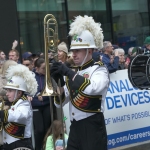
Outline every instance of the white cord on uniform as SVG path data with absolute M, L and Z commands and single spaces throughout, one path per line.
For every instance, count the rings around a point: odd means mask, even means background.
M 87 49 L 86 54 L 86 55 L 80 66 L 81 66 L 85 63 L 85 59 L 86 60 L 88 55 L 89 49 Z

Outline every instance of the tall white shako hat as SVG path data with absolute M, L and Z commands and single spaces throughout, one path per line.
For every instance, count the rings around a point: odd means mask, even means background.
M 80 16 L 77 16 L 73 22 L 72 22 L 70 26 L 70 30 L 69 34 L 72 38 L 70 48 L 70 50 L 79 49 L 97 48 L 100 48 L 100 50 L 103 46 L 103 41 L 104 37 L 102 32 L 103 32 L 101 28 L 101 24 L 94 21 L 93 17 L 89 17 L 85 15 L 84 17 Z
M 37 86 L 38 86 L 37 82 L 35 78 L 35 74 L 31 71 L 30 72 L 29 68 L 21 64 L 17 64 L 17 65 L 10 66 L 7 70 L 6 72 L 6 76 L 7 82 L 5 86 L 2 88 L 9 89 L 14 89 L 18 90 L 23 91 L 28 94 L 34 96 L 36 94 L 37 90 Z

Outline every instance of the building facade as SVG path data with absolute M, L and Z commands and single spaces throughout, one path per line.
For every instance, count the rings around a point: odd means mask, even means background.
M 54 15 L 58 23 L 58 35 L 60 42 L 65 41 L 69 45 L 69 40 L 68 35 L 69 29 L 69 25 L 74 18 L 74 17 L 79 15 L 83 16 L 84 15 L 93 16 L 96 22 L 101 22 L 104 35 L 104 40 L 110 41 L 114 44 L 116 44 L 125 49 L 126 53 L 129 47 L 136 46 L 142 46 L 145 38 L 150 35 L 150 27 L 149 29 L 150 21 L 150 17 L 149 13 L 150 11 L 149 7 L 150 5 L 148 0 L 138 0 L 134 1 L 128 0 L 29 0 L 16 0 L 18 17 L 21 49 L 22 52 L 26 51 L 37 52 L 44 51 L 44 39 L 43 35 L 44 33 L 43 20 L 45 15 L 49 13 Z

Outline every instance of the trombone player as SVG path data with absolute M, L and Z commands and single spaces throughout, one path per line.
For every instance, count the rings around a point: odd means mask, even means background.
M 94 150 L 98 149 L 103 150 L 107 150 L 107 136 L 104 118 L 103 114 L 104 108 L 104 102 L 107 91 L 109 84 L 109 74 L 107 69 L 101 62 L 95 63 L 92 58 L 92 53 L 94 48 L 102 48 L 103 38 L 102 30 L 99 23 L 95 23 L 92 17 L 84 16 L 85 17 L 77 16 L 74 21 L 71 25 L 69 34 L 72 38 L 70 49 L 73 54 L 73 59 L 76 66 L 78 66 L 78 70 L 79 71 L 75 72 L 69 68 L 64 64 L 60 62 L 55 62 L 51 68 L 51 75 L 56 82 L 60 79 L 62 88 L 61 87 L 62 97 L 62 104 L 64 105 L 69 102 L 69 110 L 71 123 L 69 137 L 67 146 L 67 150 Z M 60 100 L 55 96 L 55 105 L 60 108 Z M 66 76 L 64 81 L 63 76 Z

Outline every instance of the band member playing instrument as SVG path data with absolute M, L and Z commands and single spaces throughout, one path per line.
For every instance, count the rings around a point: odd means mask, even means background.
M 32 150 L 31 135 L 32 115 L 32 108 L 29 101 L 27 99 L 25 95 L 26 94 L 34 95 L 36 92 L 37 87 L 37 83 L 35 79 L 35 76 L 27 67 L 20 64 L 16 64 L 18 65 L 10 66 L 7 71 L 6 78 L 8 79 L 7 83 L 4 87 L 6 90 L 6 95 L 8 98 L 9 102 L 11 102 L 11 105 L 9 109 L 0 111 L 0 122 L 3 122 L 3 148 L 6 150 L 11 150 L 17 148 L 23 147 L 24 148 L 28 148 Z
M 2 74 L 0 74 L 0 94 L 1 100 L 2 98 L 5 102 L 6 103 L 4 104 L 9 103 L 6 96 L 6 90 L 2 88 L 4 87 L 2 86 L 5 86 L 7 82 L 6 78 L 5 77 L 6 72 L 9 67 L 13 65 L 17 65 L 18 64 L 14 61 L 12 60 L 8 60 L 4 62 L 2 70 Z
M 71 123 L 69 137 L 67 146 L 67 150 L 107 150 L 107 136 L 104 118 L 103 114 L 104 108 L 104 102 L 107 91 L 109 84 L 109 74 L 107 68 L 100 62 L 95 63 L 92 58 L 92 53 L 94 48 L 102 48 L 103 44 L 103 37 L 102 30 L 99 23 L 95 23 L 92 17 L 84 16 L 85 17 L 78 16 L 71 25 L 71 29 L 68 35 L 72 36 L 71 46 L 71 50 L 73 54 L 73 59 L 76 66 L 78 66 L 78 71 L 76 72 L 73 71 L 64 64 L 58 62 L 54 63 L 51 69 L 51 75 L 57 83 L 58 79 L 63 80 L 62 75 L 67 77 L 66 78 L 65 82 L 61 82 L 64 87 L 64 91 L 62 94 L 62 99 L 63 105 L 69 102 L 70 117 Z M 55 96 L 55 105 L 60 108 L 60 100 Z

